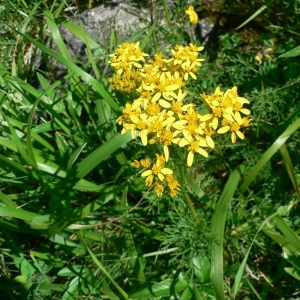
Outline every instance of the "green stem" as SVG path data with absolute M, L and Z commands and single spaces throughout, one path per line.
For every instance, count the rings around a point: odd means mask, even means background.
M 163 0 L 163 4 L 165 13 L 169 28 L 172 34 L 174 33 L 173 27 L 172 24 L 170 17 L 168 8 L 167 3 L 167 1 L 165 0 Z
M 179 167 L 180 177 L 181 191 L 185 202 L 187 205 L 196 223 L 196 224 L 200 224 L 200 221 L 198 217 L 195 209 L 185 188 L 185 176 L 184 167 L 182 166 Z

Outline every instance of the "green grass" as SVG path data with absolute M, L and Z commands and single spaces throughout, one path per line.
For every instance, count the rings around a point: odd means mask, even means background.
M 198 80 L 189 82 L 186 88 L 188 101 L 193 102 L 201 109 L 205 109 L 199 93 L 212 94 L 219 85 L 223 91 L 237 85 L 239 93 L 250 101 L 252 125 L 245 130 L 245 139 L 232 144 L 228 135 L 217 135 L 215 148 L 209 151 L 209 157 L 196 156 L 192 168 L 186 167 L 186 156 L 182 156 L 176 172 L 184 189 L 174 198 L 166 195 L 159 199 L 152 188 L 147 188 L 139 174 L 129 163 L 157 151 L 150 146 L 143 147 L 138 139 L 132 140 L 130 133 L 120 134 L 122 128 L 116 122 L 126 102 L 135 100 L 130 96 L 113 91 L 108 81 L 106 72 L 99 67 L 99 59 L 106 61 L 116 45 L 113 40 L 104 48 L 78 26 L 66 21 L 65 2 L 35 3 L 11 0 L 0 4 L 1 29 L 0 46 L 0 104 L 0 267 L 1 271 L 0 294 L 2 298 L 13 299 L 271 299 L 299 299 L 300 261 L 300 220 L 299 199 L 300 161 L 299 50 L 300 38 L 298 33 L 299 3 L 295 1 L 235 1 L 218 1 L 209 9 L 209 1 L 175 1 L 173 10 L 163 10 L 176 28 L 167 29 L 150 21 L 146 28 L 132 35 L 131 41 L 140 41 L 143 49 L 153 56 L 157 47 L 162 44 L 166 45 L 161 51 L 166 55 L 176 44 L 187 45 L 191 42 L 190 27 L 185 10 L 192 3 L 200 16 L 220 14 L 225 19 L 235 14 L 241 22 L 234 28 L 221 25 L 219 37 L 206 46 L 202 55 L 206 60 L 197 73 Z M 86 45 L 88 60 L 84 68 L 78 66 L 68 52 L 58 29 L 59 25 L 66 27 L 77 35 Z M 47 73 L 35 73 L 33 61 L 37 50 L 65 65 L 68 71 L 61 79 L 48 78 Z M 49 48 L 44 39 L 46 31 L 57 45 L 58 53 Z M 30 62 L 26 60 L 28 49 L 35 49 Z M 246 33 L 252 28 L 260 28 L 253 35 Z M 240 30 L 234 30 L 244 23 Z

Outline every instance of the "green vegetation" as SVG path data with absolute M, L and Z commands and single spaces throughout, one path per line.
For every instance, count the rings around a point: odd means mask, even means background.
M 147 28 L 133 34 L 129 40 L 117 40 L 117 33 L 113 27 L 109 45 L 101 44 L 67 19 L 75 11 L 64 9 L 75 5 L 72 1 L 61 2 L 49 1 L 39 2 L 8 0 L 0 3 L 0 130 L 0 299 L 182 299 L 300 299 L 300 188 L 300 146 L 299 31 L 300 1 L 253 0 L 241 1 L 173 1 L 173 9 L 169 9 L 164 1 L 144 1 L 140 6 L 150 8 Z M 198 55 L 203 60 L 195 73 L 197 79 L 187 78 L 185 104 L 193 103 L 202 116 L 211 112 L 212 107 L 203 102 L 203 94 L 212 95 L 219 86 L 223 92 L 237 86 L 239 96 L 251 101 L 244 106 L 251 111 L 251 126 L 240 122 L 245 138 L 232 142 L 231 134 L 213 134 L 214 147 L 204 144 L 208 157 L 201 152 L 188 160 L 188 149 L 181 140 L 170 147 L 171 168 L 180 185 L 177 194 L 162 193 L 145 169 L 134 168 L 143 157 L 155 163 L 155 154 L 166 154 L 159 143 L 142 143 L 140 138 L 133 139 L 129 131 L 121 133 L 128 122 L 115 122 L 123 116 L 126 103 L 132 103 L 141 95 L 136 90 L 116 91 L 110 78 L 116 71 L 111 65 L 112 55 L 123 42 L 139 43 L 152 61 L 159 50 L 167 58 L 176 45 L 187 46 L 191 43 L 202 46 L 192 33 L 195 28 L 186 12 L 191 4 L 200 18 L 209 17 L 216 23 L 215 32 Z M 59 26 L 68 28 L 85 43 L 88 62 L 80 62 L 70 54 L 60 34 Z M 57 79 L 50 68 L 51 59 L 65 66 L 64 76 Z M 155 8 L 165 15 L 164 27 L 155 22 Z M 44 60 L 44 70 L 37 71 L 34 65 L 39 56 Z M 81 11 L 92 3 L 76 1 Z M 181 130 L 179 137 L 190 136 Z M 174 86 L 166 92 L 179 91 Z M 191 8 L 190 14 L 194 23 L 195 16 Z M 158 159 L 157 167 L 163 167 L 163 163 Z M 49 46 L 56 43 L 55 51 Z

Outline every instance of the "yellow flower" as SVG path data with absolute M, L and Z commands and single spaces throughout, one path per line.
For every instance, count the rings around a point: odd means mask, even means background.
M 160 184 L 156 184 L 154 188 L 155 191 L 158 197 L 161 197 L 164 190 L 164 187 Z
M 144 168 L 149 168 L 151 164 L 152 163 L 148 160 L 150 159 L 144 158 L 146 159 L 142 159 L 141 158 L 140 163 Z
M 240 130 L 240 128 L 246 124 L 248 125 L 249 121 L 248 118 L 244 118 L 242 119 L 239 112 L 237 112 L 233 115 L 225 115 L 225 118 L 222 123 L 226 126 L 220 128 L 220 129 L 216 132 L 220 134 L 228 132 L 230 129 L 231 133 L 231 139 L 232 143 L 235 143 L 236 141 L 236 137 L 237 135 L 240 139 L 244 139 L 244 135 Z
M 184 12 L 188 15 L 189 15 L 190 21 L 192 25 L 196 25 L 198 22 L 198 16 L 196 12 L 195 13 L 194 8 L 191 4 L 188 8 L 189 9 Z
M 146 184 L 147 182 L 149 186 L 153 181 L 154 176 L 156 176 L 160 179 L 158 180 L 164 181 L 165 176 L 163 175 L 168 175 L 173 174 L 173 170 L 172 170 L 168 168 L 164 168 L 162 167 L 165 161 L 164 159 L 161 159 L 161 155 L 160 157 L 158 154 L 156 163 L 152 165 L 152 169 L 146 171 L 141 174 L 141 177 L 147 177 L 146 180 Z M 151 182 L 150 184 L 148 183 Z
M 189 167 L 193 164 L 194 156 L 195 151 L 205 157 L 208 157 L 208 153 L 203 149 L 201 148 L 207 146 L 207 143 L 205 139 L 201 138 L 197 139 L 199 140 L 194 140 L 191 135 L 189 136 L 187 136 L 182 139 L 181 140 L 178 145 L 181 147 L 188 145 L 188 150 L 189 152 L 187 158 L 187 164 Z
M 140 162 L 136 160 L 133 160 L 135 161 L 131 163 L 132 166 L 138 169 L 139 167 L 140 169 Z

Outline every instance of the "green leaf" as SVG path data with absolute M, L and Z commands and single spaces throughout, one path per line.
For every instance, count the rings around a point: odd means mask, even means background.
M 20 209 L 8 207 L 4 207 L 0 206 L 0 216 L 3 217 L 10 217 L 19 219 L 29 222 L 35 217 L 40 215 L 27 211 Z
M 191 299 L 192 295 L 192 292 L 190 287 L 187 287 L 183 292 L 179 300 L 187 300 Z
M 57 274 L 59 276 L 79 276 L 85 275 L 83 274 L 87 272 L 87 267 L 82 265 L 72 265 L 68 267 L 66 267 L 60 270 Z
M 167 279 L 159 283 L 155 284 L 140 291 L 132 294 L 130 296 L 131 299 L 152 299 L 155 297 L 170 297 L 170 296 L 178 294 L 188 286 L 188 281 L 187 281 L 183 279 Z
M 300 54 L 300 45 L 296 47 L 295 48 L 280 55 L 278 58 L 283 58 L 292 57 L 299 56 Z
M 287 146 L 285 145 L 287 144 L 283 144 L 279 149 L 284 161 L 285 166 L 289 176 L 291 180 L 295 190 L 298 195 L 299 199 L 300 197 L 300 191 L 298 181 L 292 164 Z
M 251 182 L 256 176 L 258 173 L 271 158 L 277 151 L 290 137 L 293 133 L 297 131 L 300 126 L 300 118 L 299 118 L 292 124 L 281 134 L 267 151 L 263 154 L 261 158 L 252 169 L 247 177 L 242 184 L 239 190 L 242 195 L 247 189 Z
M 125 299 L 128 299 L 128 295 L 127 294 L 114 280 L 110 274 L 104 267 L 102 264 L 97 258 L 86 244 L 81 232 L 77 232 L 77 236 L 78 236 L 81 242 L 91 257 L 94 262 L 99 268 L 104 276 L 106 276 L 111 282 L 114 286 Z
M 192 262 L 193 260 L 194 272 L 194 273 L 201 283 L 206 283 L 210 281 L 210 263 L 206 256 L 202 256 L 204 257 L 196 256 L 198 257 L 193 257 Z
M 211 270 L 210 274 L 211 280 L 216 292 L 217 299 L 225 300 L 224 288 L 223 275 L 223 245 L 225 224 L 226 216 L 229 205 L 237 189 L 238 184 L 240 180 L 244 167 L 242 166 L 238 169 L 234 170 L 230 176 L 218 201 L 212 218 L 211 225 L 211 230 L 210 234 L 215 240 L 213 243 L 211 253 Z
M 288 267 L 284 268 L 284 270 L 290 275 L 299 281 L 300 281 L 300 271 L 296 269 Z
M 29 41 L 40 49 L 45 53 L 51 56 L 63 64 L 68 68 L 73 71 L 94 88 L 99 95 L 101 95 L 106 102 L 116 111 L 121 111 L 121 108 L 119 106 L 113 99 L 106 91 L 102 85 L 95 79 L 79 67 L 73 63 L 69 61 L 57 53 L 53 51 L 29 36 L 24 34 L 17 30 L 16 29 L 17 32 Z
M 265 5 L 264 5 L 248 18 L 248 19 L 235 29 L 236 30 L 240 29 L 241 28 L 251 21 L 255 18 L 266 9 L 269 5 L 275 1 L 276 0 L 271 0 Z

